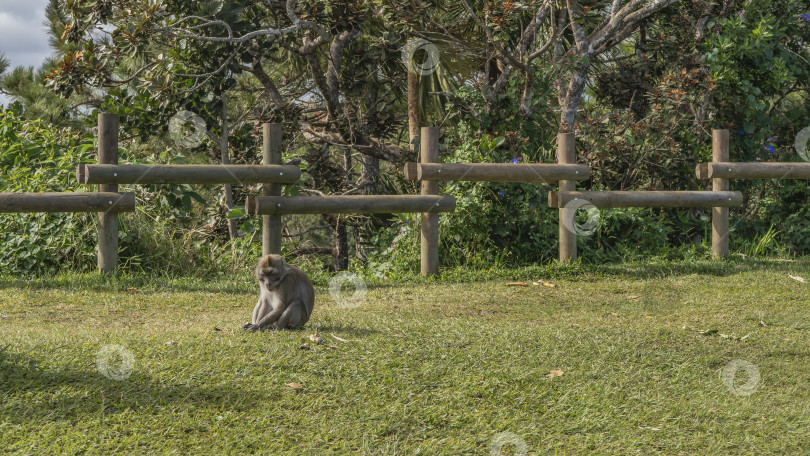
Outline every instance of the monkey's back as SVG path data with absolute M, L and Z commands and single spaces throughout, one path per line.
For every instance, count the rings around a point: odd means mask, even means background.
M 287 265 L 290 270 L 285 280 L 293 279 L 291 285 L 294 289 L 290 291 L 295 298 L 299 299 L 303 302 L 306 309 L 306 315 L 308 320 L 311 315 L 314 305 L 315 294 L 314 287 L 306 274 L 302 270 L 295 266 L 287 264 Z

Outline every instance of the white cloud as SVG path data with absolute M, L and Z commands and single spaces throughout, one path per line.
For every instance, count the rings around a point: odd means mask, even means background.
M 51 51 L 48 45 L 47 30 L 45 24 L 45 10 L 49 0 L 0 0 L 0 53 L 4 53 L 10 62 L 12 68 L 16 66 L 31 66 L 38 67 L 50 55 Z M 0 98 L 0 104 L 5 104 L 6 100 Z
M 45 24 L 45 9 L 47 5 L 47 0 L 0 0 L 0 52 L 5 53 L 13 66 L 20 65 L 27 65 L 39 66 L 50 53 Z

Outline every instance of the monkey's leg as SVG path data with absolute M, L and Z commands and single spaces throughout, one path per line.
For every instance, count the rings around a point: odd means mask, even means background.
M 306 322 L 306 315 L 302 301 L 295 301 L 289 306 L 279 319 L 276 328 L 280 330 L 287 329 L 294 329 L 302 327 Z
M 252 325 L 254 331 L 258 329 L 264 329 L 277 322 L 287 307 L 282 305 L 275 309 L 265 316 L 256 324 Z

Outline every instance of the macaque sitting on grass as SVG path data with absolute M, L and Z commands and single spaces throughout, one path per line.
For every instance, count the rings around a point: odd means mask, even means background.
M 305 273 L 298 268 L 288 264 L 278 255 L 272 254 L 263 257 L 259 260 L 255 273 L 261 289 L 260 297 L 254 309 L 252 323 L 246 323 L 242 328 L 253 332 L 259 330 L 276 329 L 280 330 L 301 328 L 310 318 L 314 304 L 314 288 Z

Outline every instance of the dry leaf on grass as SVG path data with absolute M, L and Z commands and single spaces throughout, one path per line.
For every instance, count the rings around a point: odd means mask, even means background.
M 556 370 L 552 370 L 549 374 L 546 374 L 547 379 L 548 378 L 552 378 L 559 377 L 563 375 L 564 371 L 560 369 L 554 369 Z
M 137 288 L 129 287 L 124 291 L 131 292 L 135 292 L 139 290 Z
M 659 381 L 660 380 L 660 376 L 652 376 L 651 378 L 655 381 Z
M 516 287 L 528 287 L 528 283 L 524 282 L 510 282 L 505 284 L 507 285 L 505 286 Z
M 402 338 L 405 336 L 401 334 L 393 334 L 392 336 L 395 337 Z
M 790 278 L 797 281 L 801 283 L 806 283 L 806 280 L 803 278 L 802 277 L 789 275 Z
M 536 286 L 541 285 L 545 287 L 552 288 L 556 288 L 557 285 L 551 282 L 544 281 L 542 280 L 538 280 L 538 281 L 531 283 Z
M 286 384 L 288 387 L 299 390 L 303 389 L 303 386 L 297 383 L 293 382 Z
M 632 295 L 628 296 L 629 297 L 627 298 L 632 300 L 640 298 L 640 296 L 638 295 Z
M 316 334 L 313 334 L 309 336 L 309 338 L 310 340 L 318 344 L 323 344 L 325 341 L 325 339 L 321 337 Z
M 310 350 L 311 347 L 310 346 L 308 343 L 305 343 L 300 346 L 299 345 L 299 349 L 306 350 Z
M 165 341 L 164 345 L 168 345 L 167 346 L 176 344 L 176 341 L 172 340 L 170 340 L 166 342 Z

